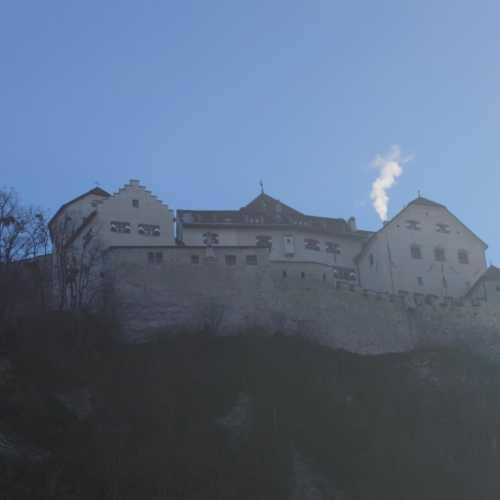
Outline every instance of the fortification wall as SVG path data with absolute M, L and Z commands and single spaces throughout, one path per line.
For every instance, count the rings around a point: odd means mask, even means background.
M 243 248 L 215 248 L 207 255 L 205 248 L 173 247 L 159 248 L 163 256 L 158 261 L 149 259 L 149 248 L 113 248 L 108 254 L 108 272 L 113 278 L 118 315 L 128 339 L 135 341 L 143 340 L 144 336 L 155 331 L 205 327 L 223 334 L 234 334 L 246 329 L 258 328 L 265 331 L 303 334 L 317 338 L 324 344 L 360 353 L 377 353 L 406 351 L 423 342 L 445 342 L 452 339 L 485 340 L 495 346 L 500 336 L 500 311 L 484 303 L 448 303 L 436 298 L 390 296 L 360 289 L 350 284 L 335 280 L 331 268 L 320 264 L 304 263 L 269 262 L 267 249 L 251 247 Z M 235 264 L 227 265 L 226 254 L 235 257 Z

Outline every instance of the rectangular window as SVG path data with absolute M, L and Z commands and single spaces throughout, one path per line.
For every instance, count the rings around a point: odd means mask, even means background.
M 112 232 L 123 233 L 127 234 L 131 232 L 131 226 L 129 222 L 114 221 L 110 221 L 110 229 Z
M 340 255 L 341 251 L 340 252 L 340 247 L 338 243 L 327 241 L 326 244 L 326 251 L 327 253 L 331 253 L 335 255 Z
M 444 248 L 438 247 L 437 246 L 434 250 L 434 256 L 435 260 L 439 262 L 443 262 L 446 260 L 445 257 L 445 252 Z
M 468 264 L 469 262 L 469 258 L 468 253 L 466 250 L 460 249 L 462 250 L 458 250 L 458 260 L 460 264 Z
M 421 230 L 420 223 L 419 221 L 413 220 L 407 220 L 406 223 L 406 227 L 411 230 Z
M 163 261 L 163 253 L 161 252 L 156 252 L 155 255 L 155 263 L 159 264 L 160 263 Z
M 246 264 L 249 265 L 257 265 L 257 256 L 255 255 L 247 255 L 246 258 Z
M 369 261 L 370 267 L 373 267 L 374 263 L 374 258 L 373 254 L 370 254 L 369 257 Z
M 158 225 L 146 224 L 140 223 L 142 224 L 138 224 L 138 234 L 145 236 L 160 236 L 160 229 Z
M 191 258 L 191 264 L 199 264 L 200 259 L 198 255 L 192 255 Z
M 272 236 L 264 235 L 257 235 L 256 238 L 256 246 L 258 247 L 267 248 L 271 249 L 272 245 Z
M 310 238 L 305 238 L 304 241 L 305 249 L 316 251 L 320 251 L 320 244 L 319 240 L 314 239 Z
M 218 233 L 213 233 L 209 231 L 203 234 L 203 243 L 207 246 L 218 245 L 219 243 L 219 237 Z
M 236 265 L 237 260 L 235 255 L 226 255 L 225 258 L 225 264 L 229 266 L 233 266 Z
M 413 259 L 422 259 L 422 254 L 421 247 L 418 245 L 412 245 L 411 248 L 411 255 Z
M 139 200 L 137 199 L 133 199 L 132 202 L 132 206 L 135 208 L 139 208 Z
M 419 286 L 423 286 L 424 282 L 423 283 L 423 278 L 421 277 L 417 277 L 417 282 Z
M 436 226 L 436 231 L 441 233 L 448 234 L 450 233 L 450 229 L 449 225 L 441 223 L 437 223 Z
M 155 262 L 155 256 L 154 252 L 148 252 L 148 261 L 150 264 Z
M 305 279 L 305 272 L 301 272 L 301 279 Z

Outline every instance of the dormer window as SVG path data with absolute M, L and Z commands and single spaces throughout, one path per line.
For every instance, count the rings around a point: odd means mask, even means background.
M 135 208 L 139 208 L 139 200 L 137 199 L 133 199 L 132 202 L 132 206 Z

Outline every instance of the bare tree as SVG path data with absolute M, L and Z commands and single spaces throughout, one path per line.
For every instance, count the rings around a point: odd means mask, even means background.
M 19 305 L 21 301 L 29 296 L 28 290 L 37 290 L 40 294 L 45 292 L 46 269 L 42 270 L 38 259 L 43 256 L 47 256 L 49 248 L 49 241 L 45 214 L 41 210 L 30 207 L 23 206 L 16 191 L 12 189 L 0 189 L 0 321 L 5 321 L 9 316 Z M 39 299 L 45 304 L 45 296 Z M 32 274 L 34 269 L 38 272 Z
M 95 308 L 99 298 L 99 294 L 102 289 L 102 259 L 103 249 L 100 241 L 98 227 L 93 223 L 94 213 L 80 220 L 69 213 L 63 215 L 51 225 L 51 232 L 54 249 L 54 272 L 58 306 L 60 310 L 66 309 L 83 310 Z

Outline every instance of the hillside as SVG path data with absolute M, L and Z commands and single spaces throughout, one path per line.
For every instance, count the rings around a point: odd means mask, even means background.
M 9 347 L 0 358 L 0 499 L 29 499 L 253 499 L 435 500 L 496 499 L 500 490 L 500 458 L 498 452 L 500 429 L 500 367 L 471 353 L 454 348 L 367 357 L 330 349 L 297 337 L 249 335 L 222 338 L 199 334 L 188 334 L 143 345 L 120 346 L 110 342 L 89 342 L 89 338 L 106 340 L 105 325 L 92 323 L 76 343 L 63 332 L 46 334 L 49 324 L 37 325 L 38 341 L 30 349 Z M 58 344 L 60 351 L 54 354 L 51 346 Z

